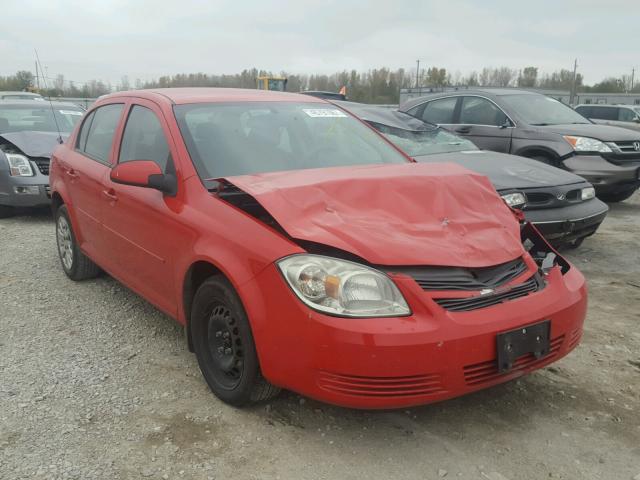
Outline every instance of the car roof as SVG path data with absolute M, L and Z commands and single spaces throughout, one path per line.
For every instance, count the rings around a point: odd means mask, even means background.
M 403 111 L 425 102 L 431 99 L 453 96 L 480 95 L 485 97 L 493 98 L 501 96 L 525 94 L 526 95 L 543 95 L 541 93 L 520 89 L 512 88 L 477 88 L 473 89 L 462 89 L 432 93 L 413 99 L 407 101 L 401 106 Z
M 133 97 L 144 98 L 163 103 L 181 104 L 200 103 L 233 102 L 277 102 L 322 103 L 327 103 L 322 99 L 308 95 L 293 93 L 253 89 L 193 87 L 195 88 L 165 88 L 124 91 L 106 95 L 100 98 L 100 103 L 111 100 L 124 97 Z
M 365 121 L 379 124 L 403 130 L 415 132 L 429 130 L 436 127 L 405 113 L 394 109 L 354 102 L 344 101 L 332 101 L 330 102 L 342 108 Z
M 582 107 L 595 107 L 599 108 L 608 107 L 615 107 L 636 108 L 640 107 L 640 105 L 624 104 L 580 104 L 575 107 L 575 108 Z
M 51 106 L 58 108 L 62 107 L 67 108 L 74 108 L 80 110 L 84 110 L 79 106 L 71 102 L 47 101 L 42 101 L 34 102 L 33 100 L 21 99 L 0 99 L 0 109 L 4 106 L 23 106 L 35 108 L 46 108 Z
M 23 95 L 30 96 L 38 98 L 42 98 L 42 95 L 37 93 L 32 92 L 20 91 L 0 91 L 0 96 L 7 95 Z

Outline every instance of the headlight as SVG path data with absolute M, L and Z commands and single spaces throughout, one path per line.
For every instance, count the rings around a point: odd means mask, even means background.
M 380 317 L 409 315 L 411 312 L 404 298 L 396 286 L 387 275 L 374 269 L 356 263 L 318 255 L 299 254 L 282 259 L 277 264 L 288 283 L 299 298 L 310 307 L 330 314 L 346 317 Z
M 582 189 L 581 190 L 581 200 L 584 200 L 583 201 L 595 198 L 595 188 L 593 187 L 586 187 Z
M 10 176 L 33 176 L 33 171 L 30 163 L 27 157 L 19 154 L 5 153 L 5 155 L 8 161 L 10 169 Z
M 567 136 L 562 137 L 572 146 L 575 151 L 584 152 L 612 152 L 611 148 L 604 143 L 599 140 L 591 138 L 585 137 Z
M 526 203 L 526 198 L 524 194 L 517 192 L 514 193 L 510 193 L 502 195 L 501 194 L 501 198 L 511 207 L 515 207 L 524 206 Z

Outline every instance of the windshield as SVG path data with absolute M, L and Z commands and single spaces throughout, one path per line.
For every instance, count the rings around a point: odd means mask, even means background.
M 334 106 L 321 103 L 260 102 L 245 103 L 190 104 L 174 106 L 175 114 L 190 155 L 201 178 L 208 179 L 240 175 L 289 170 L 366 164 L 405 163 L 406 159 L 382 138 L 357 120 Z
M 70 106 L 59 107 L 54 106 L 53 109 L 48 103 L 34 102 L 35 106 L 15 105 L 0 105 L 0 133 L 20 132 L 25 131 L 57 132 L 56 122 L 54 121 L 53 112 L 55 112 L 55 118 L 61 133 L 69 133 L 82 116 L 84 112 L 76 107 Z
M 411 131 L 372 122 L 368 123 L 385 135 L 389 140 L 411 157 L 434 154 L 474 150 L 479 150 L 472 142 L 450 133 L 440 128 L 435 128 L 422 131 Z
M 527 123 L 531 125 L 547 125 L 570 124 L 586 124 L 590 123 L 587 119 L 566 105 L 552 98 L 542 95 L 521 94 L 523 95 L 505 95 L 501 97 L 507 105 L 508 105 Z

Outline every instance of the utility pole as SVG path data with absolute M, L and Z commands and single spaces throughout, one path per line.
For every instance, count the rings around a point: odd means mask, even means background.
M 420 60 L 417 60 L 416 77 L 416 82 L 415 87 L 416 89 L 419 88 L 419 70 Z
M 634 87 L 634 80 L 635 68 L 632 68 L 632 71 L 630 85 L 630 90 L 632 91 Z
M 577 88 L 576 84 L 577 76 L 577 57 L 574 62 L 573 76 L 571 92 L 570 93 L 570 97 L 569 104 L 573 106 Z

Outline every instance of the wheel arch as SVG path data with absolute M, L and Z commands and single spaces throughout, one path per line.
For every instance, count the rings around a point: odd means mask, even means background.
M 190 318 L 193 299 L 200 285 L 207 279 L 215 275 L 221 275 L 233 285 L 233 283 L 226 273 L 210 259 L 200 259 L 193 262 L 186 271 L 182 283 L 182 313 L 184 316 L 184 323 L 186 330 L 186 334 L 189 351 L 194 352 L 192 336 L 191 335 L 191 325 Z
M 542 156 L 547 157 L 554 161 L 558 161 L 560 157 L 557 152 L 550 148 L 545 146 L 539 145 L 533 145 L 529 146 L 526 146 L 514 152 L 512 154 L 530 158 L 538 156 Z

